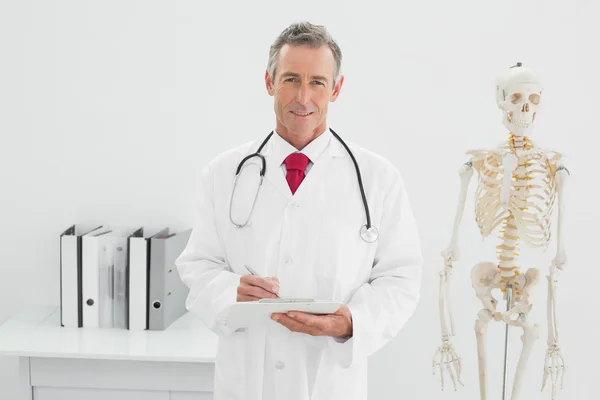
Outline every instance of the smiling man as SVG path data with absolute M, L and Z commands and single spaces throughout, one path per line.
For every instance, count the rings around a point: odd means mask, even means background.
M 337 76 L 338 65 L 334 53 L 338 53 L 341 61 L 341 53 L 338 47 L 321 46 L 316 48 L 306 46 L 292 45 L 285 43 L 279 50 L 277 58 L 272 58 L 265 76 L 266 85 L 268 93 L 275 98 L 276 129 L 278 134 L 285 140 L 300 151 L 326 130 L 326 120 L 329 101 L 334 102 L 339 95 L 344 79 Z M 277 42 L 274 46 L 279 47 Z
M 209 162 L 202 173 L 193 230 L 189 243 L 177 261 L 179 276 L 191 289 L 185 306 L 219 336 L 215 374 L 215 400 L 361 400 L 367 398 L 367 358 L 396 336 L 412 315 L 419 299 L 422 261 L 417 227 L 400 172 L 386 159 L 353 143 L 346 143 L 327 123 L 327 108 L 340 94 L 344 80 L 341 74 L 341 50 L 323 26 L 303 22 L 293 24 L 284 30 L 271 46 L 265 79 L 266 91 L 274 98 L 275 130 L 268 136 L 225 152 Z M 226 326 L 227 308 L 236 303 L 278 297 L 287 298 L 331 299 L 345 304 L 333 315 L 315 315 L 297 312 L 272 314 L 272 319 L 234 332 Z M 262 160 L 264 156 L 264 181 L 257 195 L 258 175 L 263 167 Z M 240 169 L 239 181 L 236 187 L 232 179 Z

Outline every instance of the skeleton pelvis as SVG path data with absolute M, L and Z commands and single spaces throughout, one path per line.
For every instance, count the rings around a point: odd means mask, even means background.
M 492 289 L 501 289 L 501 278 L 499 270 L 494 262 L 480 262 L 473 267 L 471 272 L 472 286 L 477 296 L 481 301 L 485 309 L 486 309 L 492 314 L 496 311 L 497 300 L 492 294 Z
M 503 280 L 497 264 L 490 262 L 478 262 L 472 269 L 471 273 L 472 285 L 478 298 L 481 300 L 483 307 L 487 310 L 498 320 L 499 316 L 496 312 L 496 307 L 498 303 L 498 299 L 493 296 L 492 291 L 497 289 L 505 294 L 508 285 L 512 285 L 514 297 L 514 304 L 522 306 L 520 312 L 527 313 L 531 310 L 530 297 L 531 290 L 537 281 L 539 272 L 536 268 L 529 268 L 525 274 L 517 274 L 509 281 Z M 506 294 L 502 297 L 506 300 Z

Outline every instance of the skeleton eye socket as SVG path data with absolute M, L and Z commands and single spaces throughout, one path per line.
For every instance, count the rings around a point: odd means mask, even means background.
M 520 102 L 522 95 L 519 93 L 512 93 L 510 97 L 510 102 L 513 104 L 518 104 L 516 103 Z
M 537 105 L 539 104 L 540 100 L 540 95 L 534 93 L 529 96 L 529 100 L 530 100 L 532 104 Z

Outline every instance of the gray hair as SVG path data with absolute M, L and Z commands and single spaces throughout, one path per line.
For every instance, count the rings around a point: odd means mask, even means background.
M 336 67 L 334 73 L 334 87 L 338 80 L 341 69 L 342 53 L 339 46 L 325 28 L 323 25 L 315 25 L 308 22 L 299 22 L 291 25 L 282 31 L 270 47 L 269 58 L 267 68 L 270 78 L 274 81 L 279 54 L 282 47 L 286 44 L 293 46 L 305 45 L 315 49 L 319 48 L 324 45 L 328 45 L 332 52 L 336 63 Z

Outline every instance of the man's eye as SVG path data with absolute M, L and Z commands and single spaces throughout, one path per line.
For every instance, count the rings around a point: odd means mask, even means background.
M 313 81 L 316 83 L 320 85 L 324 85 L 324 83 L 320 81 Z

